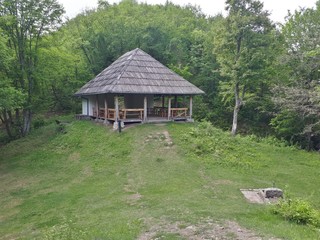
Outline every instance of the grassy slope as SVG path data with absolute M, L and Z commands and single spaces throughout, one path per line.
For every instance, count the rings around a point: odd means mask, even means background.
M 90 122 L 72 122 L 67 128 L 67 134 L 55 134 L 55 126 L 51 125 L 34 132 L 31 136 L 16 141 L 0 149 L 0 239 L 29 238 L 49 239 L 133 239 L 154 225 L 160 225 L 166 222 L 182 222 L 186 224 L 195 224 L 202 219 L 210 218 L 219 221 L 234 220 L 264 236 L 272 235 L 289 239 L 320 239 L 319 232 L 307 226 L 299 226 L 286 222 L 269 212 L 268 207 L 246 203 L 238 188 L 263 187 L 270 186 L 275 182 L 278 187 L 288 187 L 292 195 L 299 197 L 306 196 L 316 207 L 320 206 L 319 180 L 318 171 L 320 164 L 319 155 L 255 142 L 247 138 L 230 138 L 224 133 L 217 131 L 216 155 L 193 155 L 194 143 L 185 138 L 184 133 L 190 131 L 190 124 L 172 124 L 163 126 L 143 125 L 128 129 L 120 135 Z M 156 134 L 168 130 L 175 144 L 171 148 Z M 237 159 L 247 164 L 236 165 L 233 159 Z M 223 164 L 224 159 L 231 164 Z

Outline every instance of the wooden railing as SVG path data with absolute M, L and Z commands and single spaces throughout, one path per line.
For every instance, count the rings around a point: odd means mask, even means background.
M 134 117 L 142 120 L 144 115 L 144 109 L 142 108 L 130 109 L 124 109 L 126 108 L 119 110 L 119 118 L 122 119 L 126 119 Z M 164 117 L 168 117 L 168 108 L 157 107 L 153 107 L 155 108 L 148 109 L 148 116 Z M 99 118 L 104 118 L 112 120 L 116 120 L 116 110 L 111 108 L 108 108 L 106 113 L 104 108 L 99 108 L 98 115 Z M 170 111 L 170 115 L 172 118 L 187 117 L 188 112 L 188 108 L 171 108 Z M 93 116 L 97 116 L 97 112 L 95 106 L 93 109 Z
M 143 118 L 144 109 L 121 109 L 121 110 L 123 114 L 122 120 L 123 119 L 127 119 L 127 117 L 132 117 L 132 116 L 136 117 L 140 119 L 144 119 Z
M 188 108 L 171 108 L 171 117 L 187 117 Z
M 103 108 L 99 108 L 99 117 L 101 118 L 105 118 L 106 117 L 105 114 L 105 109 Z
M 131 117 L 135 117 L 141 119 L 143 119 L 144 111 L 144 109 L 140 109 L 140 108 L 138 109 L 123 109 L 119 110 L 119 118 L 122 119 L 126 119 Z M 106 118 L 112 120 L 116 120 L 116 110 L 111 108 L 108 108 L 107 110 L 107 114 L 105 114 L 105 109 L 103 108 L 99 108 L 99 113 L 98 117 L 101 118 Z M 93 116 L 97 116 L 97 112 L 95 106 L 93 109 Z
M 114 109 L 109 109 L 111 108 L 107 109 L 107 119 L 117 120 L 116 119 L 116 110 Z
M 150 110 L 153 110 L 149 112 L 151 112 L 150 116 L 151 115 L 158 117 L 167 117 L 168 115 L 168 108 L 162 107 L 155 107 Z

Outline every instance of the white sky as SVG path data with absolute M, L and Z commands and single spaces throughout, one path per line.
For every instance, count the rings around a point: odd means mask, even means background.
M 316 0 L 262 0 L 265 9 L 271 11 L 271 20 L 278 22 L 284 22 L 284 18 L 287 14 L 288 10 L 294 11 L 295 9 L 299 9 L 299 7 L 315 7 Z M 202 10 L 205 14 L 213 16 L 219 13 L 224 13 L 225 0 L 171 0 L 171 2 L 181 5 L 185 5 L 189 3 L 200 6 Z M 70 18 L 74 17 L 83 10 L 87 8 L 92 8 L 97 7 L 97 0 L 58 0 L 58 2 L 62 3 L 66 11 L 66 15 Z M 164 4 L 167 0 L 138 0 L 138 2 L 153 4 Z M 117 3 L 121 0 L 108 0 L 109 3 Z

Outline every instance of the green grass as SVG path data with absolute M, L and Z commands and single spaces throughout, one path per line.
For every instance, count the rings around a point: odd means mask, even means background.
M 319 231 L 311 226 L 299 225 L 285 221 L 280 217 L 272 214 L 268 206 L 250 204 L 243 198 L 239 188 L 249 188 L 268 187 L 274 184 L 278 187 L 288 189 L 293 196 L 306 198 L 315 208 L 320 209 L 319 174 L 320 161 L 318 153 L 310 153 L 286 147 L 278 147 L 261 142 L 259 143 L 248 137 L 231 138 L 228 134 L 214 128 L 211 135 L 199 140 L 193 124 L 141 125 L 127 129 L 120 134 L 100 125 L 85 121 L 75 121 L 66 125 L 66 134 L 57 133 L 55 124 L 50 124 L 35 131 L 30 136 L 10 143 L 0 149 L 0 239 L 134 239 L 154 226 L 177 223 L 182 225 L 197 224 L 205 219 L 211 219 L 222 224 L 226 220 L 236 221 L 242 226 L 250 229 L 261 236 L 270 237 L 270 235 L 286 239 L 320 239 Z M 175 233 L 160 231 L 157 236 L 161 239 L 184 239 Z M 163 132 L 169 131 L 174 146 L 165 141 Z

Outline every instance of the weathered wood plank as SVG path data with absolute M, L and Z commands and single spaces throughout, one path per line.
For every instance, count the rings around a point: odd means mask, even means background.
M 168 121 L 171 117 L 171 97 L 169 97 L 168 100 Z
M 119 117 L 119 103 L 118 96 L 115 96 L 115 120 L 118 121 Z
M 189 106 L 190 104 L 189 109 L 189 116 L 191 120 L 192 118 L 193 104 L 193 98 L 191 94 L 189 101 Z
M 147 119 L 147 96 L 144 96 L 144 117 L 143 118 L 145 122 Z

